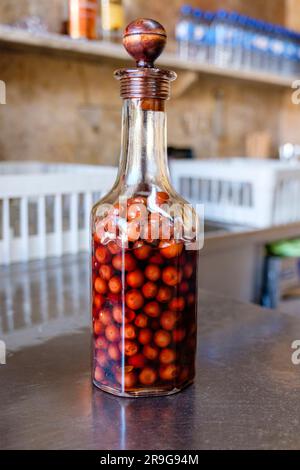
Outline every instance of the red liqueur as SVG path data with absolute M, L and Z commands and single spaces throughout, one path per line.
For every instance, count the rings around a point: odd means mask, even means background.
M 197 325 L 197 275 L 198 263 L 197 216 L 193 209 L 175 192 L 170 183 L 167 159 L 165 103 L 170 93 L 170 82 L 176 78 L 175 73 L 155 68 L 154 61 L 162 51 L 166 42 L 165 29 L 156 21 L 140 19 L 130 24 L 125 31 L 124 44 L 127 50 L 136 60 L 137 68 L 115 72 L 121 83 L 121 95 L 124 99 L 122 145 L 119 173 L 115 184 L 110 193 L 95 205 L 92 212 L 92 286 L 93 352 L 93 382 L 98 388 L 116 395 L 134 397 L 171 394 L 179 391 L 194 381 Z

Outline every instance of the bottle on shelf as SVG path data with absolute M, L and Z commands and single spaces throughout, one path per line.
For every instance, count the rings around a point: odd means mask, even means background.
M 205 12 L 199 9 L 195 9 L 193 15 L 194 15 L 193 32 L 193 36 L 192 45 L 190 53 L 190 57 L 197 60 L 200 63 L 207 63 L 209 59 L 209 39 L 210 25 L 213 17 L 209 12 Z
M 285 28 L 277 26 L 273 26 L 273 33 L 270 38 L 269 45 L 269 64 L 268 69 L 275 73 L 284 73 L 285 65 L 284 55 L 285 45 Z
M 101 35 L 104 40 L 108 40 L 114 42 L 120 42 L 125 23 L 125 14 L 124 9 L 123 0 L 101 0 Z
M 297 52 L 296 55 L 295 72 L 296 76 L 298 74 L 300 74 L 300 35 L 299 33 L 295 33 L 295 40 Z
M 239 30 L 239 43 L 237 46 L 237 59 L 236 59 L 239 64 L 239 69 L 243 69 L 247 60 L 246 56 L 246 52 L 247 46 L 249 50 L 249 45 L 251 42 L 251 30 L 248 23 L 248 17 L 244 15 L 240 14 L 238 17 L 237 21 L 238 25 L 237 26 Z
M 283 47 L 282 59 L 280 65 L 280 70 L 281 74 L 286 75 L 288 75 L 290 67 L 290 62 L 289 45 L 288 30 L 284 28 L 281 28 L 281 35 Z
M 244 51 L 243 56 L 243 68 L 246 70 L 257 69 L 261 70 L 262 65 L 261 63 L 260 46 L 260 42 L 262 27 L 257 20 L 247 16 L 244 16 L 245 31 L 243 43 L 243 47 Z
M 216 45 L 215 29 L 213 25 L 214 25 L 214 21 L 216 14 L 210 11 L 205 11 L 203 15 L 204 20 L 206 25 L 206 35 L 204 40 L 205 42 L 206 50 L 207 62 L 213 62 L 215 45 Z
M 267 48 L 265 52 L 265 56 L 264 60 L 263 69 L 267 72 L 276 72 L 276 59 L 272 45 L 277 39 L 278 31 L 277 33 L 276 27 L 272 24 L 265 22 L 264 26 L 266 39 Z
M 285 75 L 293 76 L 297 73 L 298 53 L 297 43 L 296 40 L 297 36 L 294 32 L 287 30 L 286 29 L 285 36 L 285 50 L 284 54 L 285 58 L 284 63 L 285 63 L 284 72 Z
M 212 28 L 214 29 L 215 41 L 215 45 L 212 57 L 212 61 L 216 66 L 221 67 L 229 67 L 231 63 L 232 59 L 232 43 L 233 33 L 231 25 L 229 13 L 224 10 L 219 10 L 216 15 L 214 20 L 212 24 Z
M 62 9 L 62 17 L 61 30 L 61 34 L 65 35 L 69 35 L 70 28 L 69 21 L 69 0 L 63 0 Z
M 178 44 L 178 53 L 183 59 L 189 58 L 200 63 L 211 63 L 219 67 L 251 70 L 289 76 L 296 76 L 300 71 L 300 35 L 281 26 L 275 25 L 240 14 L 223 10 L 219 10 L 214 14 L 197 8 L 193 10 L 190 6 L 184 5 L 181 10 L 181 15 L 176 28 L 176 36 Z
M 197 53 L 197 49 L 198 49 L 203 39 L 202 17 L 202 12 L 199 8 L 194 8 L 192 14 L 192 18 L 191 29 L 192 27 L 191 36 L 191 43 L 189 49 L 189 58 L 193 58 L 196 57 Z
M 258 20 L 249 19 L 249 23 L 252 29 L 252 38 L 250 50 L 250 61 L 245 64 L 245 68 L 263 71 L 267 70 L 268 59 L 269 41 L 269 37 L 267 33 L 267 26 L 265 22 Z
M 233 24 L 233 43 L 232 60 L 231 64 L 233 68 L 238 69 L 242 69 L 244 65 L 244 61 L 245 47 L 247 42 L 248 34 L 249 36 L 249 31 L 247 27 L 247 18 L 243 15 L 238 14 L 234 13 L 230 16 Z
M 97 39 L 97 28 L 98 6 L 98 0 L 69 0 L 69 32 L 70 36 L 74 39 L 90 39 L 92 40 Z
M 227 45 L 228 63 L 230 67 L 237 69 L 242 69 L 242 36 L 243 32 L 241 29 L 239 21 L 239 16 L 240 16 L 237 12 L 233 11 L 228 14 L 228 19 L 230 35 L 230 39 Z
M 197 330 L 197 275 L 199 250 L 197 233 L 198 217 L 193 208 L 177 194 L 170 183 L 167 162 L 166 122 L 165 103 L 170 97 L 170 84 L 176 77 L 175 72 L 159 69 L 153 64 L 166 45 L 166 34 L 164 28 L 154 20 L 140 19 L 130 24 L 124 32 L 124 47 L 136 61 L 137 67 L 118 70 L 115 75 L 121 85 L 121 95 L 124 101 L 123 116 L 122 146 L 119 173 L 115 184 L 111 191 L 93 207 L 91 220 L 92 234 L 92 267 L 93 381 L 95 386 L 107 392 L 124 397 L 137 397 L 174 394 L 193 382 L 195 373 L 195 358 Z
M 176 29 L 175 34 L 177 42 L 178 48 L 178 54 L 180 58 L 184 59 L 188 59 L 190 55 L 190 49 L 192 48 L 193 40 L 193 28 L 194 26 L 193 9 L 190 5 L 183 5 L 180 10 L 180 16 L 178 21 L 176 25 Z

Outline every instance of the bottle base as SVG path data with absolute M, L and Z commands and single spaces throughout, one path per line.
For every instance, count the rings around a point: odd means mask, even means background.
M 146 389 L 148 388 L 138 389 L 134 390 L 125 392 L 119 391 L 109 386 L 101 384 L 94 380 L 93 379 L 93 384 L 97 389 L 115 396 L 126 398 L 140 398 L 153 397 L 168 396 L 176 394 L 182 391 L 194 383 L 194 378 L 182 384 L 180 387 L 173 387 L 172 389 L 164 387 L 158 387 L 154 389 L 152 388 Z

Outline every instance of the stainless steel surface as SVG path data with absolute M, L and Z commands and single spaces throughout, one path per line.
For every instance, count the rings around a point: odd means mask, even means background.
M 291 343 L 300 337 L 300 322 L 295 317 L 267 311 L 202 291 L 199 324 L 198 370 L 196 383 L 185 391 L 172 397 L 141 399 L 122 399 L 113 397 L 92 388 L 90 378 L 90 348 L 88 300 L 88 270 L 85 256 L 52 263 L 31 265 L 28 269 L 15 267 L 12 271 L 0 272 L 0 314 L 2 329 L 0 338 L 5 340 L 10 351 L 6 366 L 0 366 L 0 449 L 11 449 L 224 449 L 283 448 L 296 449 L 300 447 L 299 424 L 300 368 L 291 363 Z

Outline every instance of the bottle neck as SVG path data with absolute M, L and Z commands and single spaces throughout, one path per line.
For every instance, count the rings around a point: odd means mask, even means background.
M 119 173 L 119 178 L 125 186 L 138 188 L 146 191 L 151 190 L 151 186 L 155 185 L 162 188 L 168 187 L 169 183 L 169 174 L 167 158 L 167 140 L 166 123 L 165 102 L 161 100 L 125 99 L 123 108 L 122 145 L 120 166 Z

